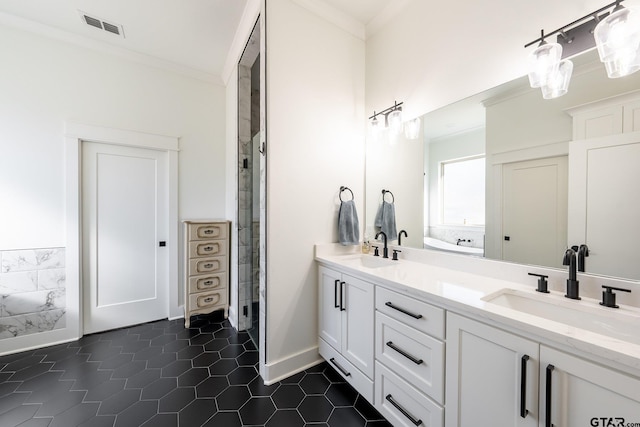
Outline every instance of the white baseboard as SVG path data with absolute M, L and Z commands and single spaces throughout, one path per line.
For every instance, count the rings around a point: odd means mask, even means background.
M 318 347 L 314 346 L 301 352 L 279 360 L 275 362 L 265 364 L 261 372 L 265 385 L 270 385 L 304 370 L 314 366 L 324 361 L 320 356 L 318 351 Z

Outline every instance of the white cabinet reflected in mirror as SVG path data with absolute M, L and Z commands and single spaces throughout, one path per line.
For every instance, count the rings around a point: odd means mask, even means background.
M 366 236 L 372 240 L 374 235 L 373 219 L 382 200 L 381 189 L 388 189 L 394 193 L 397 228 L 406 230 L 409 237 L 402 239 L 402 246 L 443 250 L 525 264 L 562 268 L 562 257 L 567 247 L 587 244 L 590 250 L 585 265 L 585 272 L 640 280 L 640 263 L 634 261 L 640 228 L 635 222 L 640 218 L 640 199 L 637 188 L 640 176 L 640 72 L 621 79 L 609 79 L 594 50 L 574 58 L 576 69 L 567 95 L 553 100 L 544 100 L 537 89 L 529 89 L 528 80 L 524 77 L 422 116 L 421 138 L 409 141 L 401 136 L 392 145 L 384 134 L 367 139 L 366 168 Z M 478 178 L 478 159 L 482 159 L 485 180 Z

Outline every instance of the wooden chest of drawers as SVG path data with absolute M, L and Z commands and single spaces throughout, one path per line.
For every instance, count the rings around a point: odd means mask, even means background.
M 225 318 L 228 318 L 229 298 L 229 241 L 230 225 L 229 221 L 184 221 L 185 250 L 185 262 L 184 266 L 185 276 L 184 286 L 185 290 L 184 306 L 185 310 L 185 327 L 190 327 L 190 316 L 197 314 L 204 314 L 223 309 Z

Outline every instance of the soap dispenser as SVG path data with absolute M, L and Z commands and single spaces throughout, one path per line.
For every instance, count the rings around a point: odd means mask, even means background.
M 365 233 L 362 244 L 361 251 L 364 254 L 369 254 L 370 250 L 370 244 L 369 239 L 367 234 Z

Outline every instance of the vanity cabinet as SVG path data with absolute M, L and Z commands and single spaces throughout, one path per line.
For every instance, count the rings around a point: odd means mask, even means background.
M 431 427 L 442 427 L 444 419 L 444 356 L 445 352 L 444 335 L 445 310 L 379 286 L 376 289 L 376 326 L 375 353 L 376 361 L 375 372 L 375 405 L 379 412 L 395 426 L 408 426 L 423 425 Z
M 447 313 L 446 402 L 446 427 L 497 426 L 535 427 L 538 422 L 538 381 L 539 347 L 537 343 L 452 313 Z M 522 409 L 528 411 L 524 419 L 521 415 Z
M 507 425 L 511 426 L 570 427 L 624 425 L 628 422 L 640 422 L 640 379 L 625 374 L 504 331 L 452 313 L 447 313 L 447 355 L 446 426 Z M 625 418 L 625 424 L 619 424 L 619 418 Z
M 185 325 L 187 329 L 190 325 L 190 316 L 197 314 L 206 314 L 220 309 L 224 310 L 224 317 L 228 318 L 229 298 L 229 282 L 228 277 L 229 263 L 228 259 L 229 247 L 229 233 L 230 223 L 226 221 L 184 221 L 184 251 L 185 255 L 184 272 L 184 295 Z
M 373 404 L 374 345 L 374 285 L 362 280 L 325 267 L 319 266 L 319 347 L 320 355 L 324 358 L 362 395 Z

